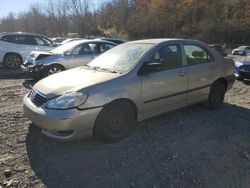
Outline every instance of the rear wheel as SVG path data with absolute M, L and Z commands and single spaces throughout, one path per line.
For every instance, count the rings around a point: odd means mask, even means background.
M 52 65 L 48 66 L 48 67 L 45 71 L 44 77 L 45 76 L 49 76 L 56 73 L 61 72 L 65 70 L 64 67 L 63 67 L 60 65 Z
M 8 67 L 10 69 L 15 69 L 20 68 L 20 66 L 22 63 L 23 62 L 21 56 L 20 56 L 17 54 L 7 54 L 4 59 L 4 62 L 7 68 Z
M 101 111 L 96 121 L 94 129 L 94 134 L 97 138 L 102 140 L 106 142 L 115 142 L 123 139 L 127 137 L 134 126 L 136 121 L 135 111 L 133 107 L 128 102 L 124 102 L 122 101 L 120 102 L 115 102 L 108 105 Z
M 210 109 L 215 109 L 219 108 L 222 104 L 223 103 L 226 89 L 223 83 L 219 81 L 218 81 L 214 83 L 213 83 L 210 89 L 209 97 L 208 98 L 205 104 L 206 107 Z

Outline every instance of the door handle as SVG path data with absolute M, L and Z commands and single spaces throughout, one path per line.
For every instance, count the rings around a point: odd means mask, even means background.
M 182 71 L 181 71 L 177 74 L 182 77 L 187 73 L 184 71 L 184 70 Z

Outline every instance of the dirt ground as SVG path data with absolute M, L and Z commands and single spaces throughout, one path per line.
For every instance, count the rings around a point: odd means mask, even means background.
M 106 187 L 125 188 L 129 187 L 150 188 L 160 188 L 164 187 L 171 188 L 250 188 L 250 82 L 236 82 L 233 88 L 226 94 L 225 103 L 219 110 L 211 111 L 206 109 L 199 105 L 178 110 L 140 123 L 130 136 L 126 139 L 117 143 L 109 144 L 104 144 L 92 138 L 78 142 L 68 143 L 57 142 L 44 136 L 40 132 L 24 115 L 22 109 L 22 99 L 32 81 L 27 80 L 17 71 L 10 71 L 6 69 L 0 69 L 0 187 L 49 187 L 53 188 L 60 187 L 70 188 L 79 187 Z

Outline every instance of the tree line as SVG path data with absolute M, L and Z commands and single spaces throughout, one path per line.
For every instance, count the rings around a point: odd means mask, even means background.
M 200 39 L 210 43 L 224 43 L 237 44 L 250 43 L 250 5 L 249 0 L 117 0 L 101 1 L 93 6 L 93 1 L 87 0 L 65 0 L 51 1 L 47 0 L 40 4 L 33 4 L 28 11 L 20 13 L 16 15 L 12 13 L 0 20 L 0 32 L 7 31 L 24 31 L 36 33 L 54 37 L 59 36 L 65 36 L 69 33 L 78 33 L 80 37 L 104 35 L 114 37 L 120 37 L 130 39 L 136 39 L 162 37 L 175 37 Z

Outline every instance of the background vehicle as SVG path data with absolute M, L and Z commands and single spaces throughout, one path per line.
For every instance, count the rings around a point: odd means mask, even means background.
M 58 45 L 62 45 L 67 43 L 70 42 L 78 40 L 81 40 L 81 38 L 68 38 L 63 40 L 59 43 L 58 44 Z
M 222 56 L 227 56 L 227 54 L 224 50 L 220 44 L 209 44 L 209 46 L 213 48 L 219 52 Z
M 26 57 L 30 54 L 31 51 L 39 50 L 48 51 L 54 48 L 54 44 L 51 40 L 44 36 L 28 33 L 18 32 L 14 32 L 12 33 L 1 33 L 0 36 L 0 64 L 7 66 L 9 68 L 14 69 L 19 68 L 21 64 L 25 61 Z
M 116 44 L 108 41 L 96 40 L 78 40 L 76 41 L 69 42 L 56 48 L 49 52 L 32 52 L 22 66 L 23 71 L 27 74 L 33 77 L 37 77 L 38 78 L 47 76 L 68 69 L 74 68 L 78 66 L 85 65 L 95 58 L 97 56 L 111 48 L 117 45 Z
M 235 55 L 248 55 L 246 54 L 250 53 L 250 46 L 241 46 L 237 48 L 232 50 L 232 54 Z
M 113 42 L 117 44 L 118 45 L 119 44 L 123 44 L 121 43 L 127 42 L 121 39 L 113 38 L 100 38 L 98 39 L 103 40 Z
M 119 45 L 96 58 L 87 65 L 50 76 L 38 82 L 33 88 L 31 92 L 24 97 L 24 111 L 29 119 L 36 125 L 42 128 L 43 133 L 50 137 L 62 140 L 70 140 L 77 139 L 89 136 L 93 134 L 100 139 L 111 142 L 125 138 L 136 123 L 136 121 L 140 121 L 179 108 L 197 103 L 204 102 L 208 108 L 215 109 L 220 107 L 224 99 L 225 92 L 232 87 L 234 82 L 233 67 L 233 62 L 228 61 L 216 51 L 205 44 L 201 42 L 193 40 L 175 39 L 147 39 L 149 40 L 132 41 Z
M 236 79 L 241 81 L 245 79 L 250 79 L 250 56 L 246 56 L 248 57 L 245 57 L 235 62 L 235 66 L 234 75 L 235 75 Z

